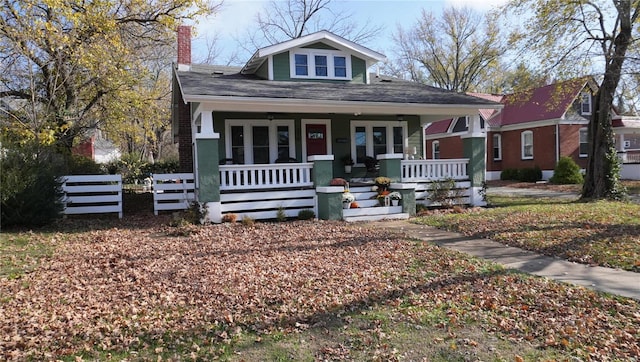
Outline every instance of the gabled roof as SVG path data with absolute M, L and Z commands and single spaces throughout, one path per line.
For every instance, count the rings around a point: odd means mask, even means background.
M 481 98 L 495 102 L 501 103 L 505 97 L 505 95 L 494 94 L 480 93 L 476 93 L 470 92 L 469 95 Z M 491 124 L 491 120 L 495 115 L 499 113 L 500 110 L 496 109 L 480 109 L 479 112 L 482 117 L 487 123 Z
M 518 93 L 506 95 L 501 95 L 481 93 L 467 93 L 470 95 L 504 104 L 504 109 L 480 109 L 479 112 L 489 126 L 496 127 L 539 121 L 560 119 L 564 117 L 566 113 L 586 86 L 597 87 L 591 77 L 584 77 L 553 84 Z M 425 135 L 431 135 L 445 133 L 449 130 L 453 119 L 445 119 L 432 123 L 425 131 Z
M 586 86 L 590 84 L 591 77 L 584 77 L 563 82 L 548 85 L 523 92 L 506 95 L 502 101 L 505 106 L 492 123 L 493 126 L 502 126 L 526 123 L 530 122 L 548 120 L 561 119 L 569 109 Z
M 367 62 L 367 64 L 384 60 L 387 58 L 382 54 L 343 38 L 326 30 L 322 30 L 305 36 L 262 48 L 256 51 L 242 69 L 241 74 L 253 74 L 263 63 L 270 55 L 278 54 L 293 48 L 302 47 L 318 42 L 322 42 L 332 46 L 339 50 L 348 51 L 356 54 Z

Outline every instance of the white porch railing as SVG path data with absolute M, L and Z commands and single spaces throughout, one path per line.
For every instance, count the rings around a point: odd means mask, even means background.
M 275 188 L 298 187 L 308 187 L 313 185 L 311 178 L 311 171 L 314 163 L 288 163 L 284 164 L 237 165 L 220 165 L 220 190 L 260 189 Z
M 469 178 L 467 170 L 469 159 L 443 159 L 441 160 L 402 160 L 401 164 L 402 170 L 402 182 L 431 181 L 435 181 L 450 178 L 456 180 L 465 180 Z

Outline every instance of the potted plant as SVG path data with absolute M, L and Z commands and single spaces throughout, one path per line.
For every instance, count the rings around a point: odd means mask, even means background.
M 354 162 L 350 155 L 344 155 L 341 160 L 344 166 L 344 170 L 346 174 L 350 174 L 352 171 L 352 167 L 354 164 Z
M 392 206 L 398 206 L 399 202 L 402 198 L 401 194 L 397 191 L 393 191 L 388 195 L 391 202 Z
M 382 206 L 389 206 L 389 199 L 388 197 L 390 193 L 388 190 L 378 190 L 378 194 L 376 197 L 381 207 Z
M 391 179 L 387 177 L 383 176 L 380 176 L 375 178 L 374 182 L 377 187 L 378 192 L 385 191 L 388 189 L 391 183 Z
M 345 190 L 342 195 L 342 199 L 343 207 L 344 209 L 348 209 L 351 207 L 351 203 L 355 201 L 355 197 L 349 190 Z

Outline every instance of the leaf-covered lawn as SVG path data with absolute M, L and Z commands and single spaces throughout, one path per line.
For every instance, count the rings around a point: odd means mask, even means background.
M 507 360 L 576 357 L 595 360 L 629 360 L 640 355 L 640 305 L 636 301 L 603 295 L 590 290 L 505 271 L 501 267 L 369 226 L 320 221 L 310 222 L 259 223 L 252 227 L 228 224 L 178 229 L 163 226 L 161 217 L 149 220 L 95 221 L 90 228 L 69 220 L 63 231 L 49 233 L 8 234 L 16 240 L 27 236 L 30 243 L 47 245 L 54 251 L 18 277 L 0 276 L 0 360 L 92 359 L 105 360 L 211 359 L 322 360 L 461 360 L 474 355 L 483 360 Z
M 510 245 L 577 262 L 619 268 L 636 272 L 640 271 L 640 204 L 602 201 L 587 203 L 565 201 L 557 199 L 547 199 L 492 197 L 490 201 L 494 208 L 482 209 L 475 209 L 471 212 L 455 214 L 436 213 L 419 218 L 418 222 L 463 233 L 470 236 L 484 237 Z

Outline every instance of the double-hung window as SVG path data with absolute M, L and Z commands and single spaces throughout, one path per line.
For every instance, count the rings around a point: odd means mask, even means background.
M 493 159 L 497 161 L 501 160 L 502 158 L 501 136 L 501 135 L 502 134 L 493 134 L 492 140 L 493 144 Z
M 588 92 L 585 92 L 581 93 L 581 114 L 584 115 L 591 115 L 592 111 L 592 103 L 591 105 L 592 95 Z
M 226 120 L 226 152 L 233 161 L 234 164 L 266 164 L 273 163 L 279 160 L 287 160 L 295 156 L 294 127 L 294 122 L 290 120 Z
M 298 48 L 291 50 L 290 54 L 291 70 L 290 74 L 292 78 L 326 79 L 343 80 L 350 80 L 352 76 L 351 71 L 351 57 L 345 53 L 337 50 L 321 49 Z
M 355 155 L 356 164 L 363 165 L 366 157 L 375 157 L 380 154 L 403 154 L 404 150 L 406 146 L 405 141 L 407 137 L 407 126 L 406 122 L 396 122 L 352 121 L 351 126 L 351 132 L 354 142 L 352 148 L 352 154 Z
M 327 77 L 328 75 L 328 65 L 327 56 L 323 55 L 316 55 L 315 57 L 314 55 L 315 63 L 315 75 L 318 77 Z
M 295 63 L 295 75 L 298 76 L 308 76 L 308 58 L 307 54 L 295 54 L 294 59 Z
M 579 131 L 579 156 L 582 157 L 587 157 L 588 155 L 588 132 L 587 128 L 581 128 Z
M 440 146 L 439 141 L 433 141 L 432 144 L 432 158 L 435 159 L 440 159 Z
M 526 159 L 533 159 L 533 132 L 531 131 L 525 131 L 521 133 L 521 156 L 523 160 Z

